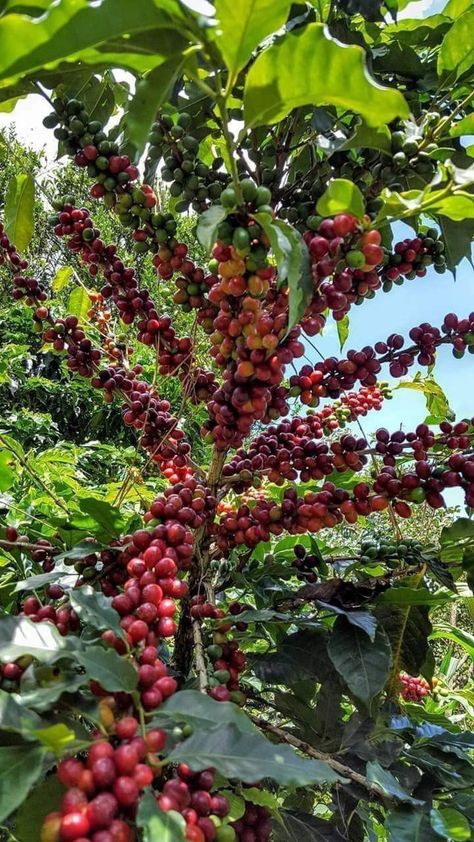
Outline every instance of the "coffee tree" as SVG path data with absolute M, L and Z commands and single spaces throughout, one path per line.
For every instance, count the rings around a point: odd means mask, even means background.
M 53 242 L 61 264 L 31 271 L 27 254 L 35 223 L 35 179 L 26 169 L 10 178 L 0 233 L 1 276 L 13 305 L 24 303 L 47 353 L 119 411 L 137 447 L 143 495 L 126 496 L 138 477 L 132 464 L 114 501 L 60 456 L 27 453 L 11 434 L 0 432 L 0 477 L 3 505 L 0 726 L 0 814 L 6 839 L 48 842 L 130 842 L 138 839 L 201 842 L 312 840 L 469 840 L 474 827 L 473 700 L 469 672 L 459 688 L 448 687 L 451 657 L 474 657 L 473 634 L 450 623 L 473 583 L 474 528 L 468 516 L 444 522 L 447 489 L 456 488 L 469 514 L 474 505 L 474 419 L 454 419 L 432 373 L 439 352 L 459 358 L 474 349 L 474 312 L 448 313 L 434 326 L 416 316 L 408 337 L 393 332 L 389 308 L 375 344 L 343 352 L 351 308 L 432 271 L 443 274 L 470 255 L 474 215 L 472 148 L 473 9 L 466 0 L 451 0 L 440 15 L 397 21 L 398 3 L 217 0 L 209 15 L 175 0 L 61 0 L 2 4 L 0 90 L 5 109 L 32 92 L 52 106 L 44 122 L 77 169 L 76 194 L 49 195 L 49 183 L 36 179 L 50 206 L 40 234 Z M 377 429 L 372 440 L 361 433 L 360 420 L 391 396 L 385 377 L 404 378 L 415 363 L 429 372 L 412 383 L 426 392 L 429 414 L 413 431 Z M 311 362 L 305 356 L 329 319 L 337 322 L 342 355 Z M 110 213 L 117 242 L 107 240 L 96 219 Z M 200 436 L 187 440 L 185 418 L 202 421 Z M 399 220 L 411 228 L 410 236 L 396 240 Z M 117 81 L 117 68 L 135 76 L 132 84 Z M 439 658 L 439 638 L 457 646 Z M 410 532 L 409 518 L 430 524 Z

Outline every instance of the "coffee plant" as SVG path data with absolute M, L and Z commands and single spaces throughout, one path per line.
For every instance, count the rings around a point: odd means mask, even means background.
M 473 148 L 474 12 L 469 0 L 450 0 L 441 13 L 418 19 L 398 17 L 404 3 L 253 0 L 192 5 L 178 0 L 39 0 L 0 4 L 0 96 L 5 111 L 27 95 L 49 104 L 44 124 L 58 142 L 58 164 L 54 178 L 10 136 L 2 135 L 0 251 L 1 321 L 0 384 L 36 380 L 37 397 L 0 428 L 0 836 L 14 842 L 231 842 L 469 840 L 474 836 L 474 710 L 472 608 L 474 581 L 474 416 L 455 418 L 433 373 L 439 356 L 474 354 L 474 311 L 451 312 L 448 275 L 470 254 L 474 230 Z M 446 297 L 445 317 L 433 325 L 416 312 L 406 336 L 397 332 L 389 302 L 392 288 L 410 282 L 436 287 Z M 424 392 L 429 415 L 410 428 L 363 430 L 360 420 L 383 407 L 398 384 Z M 387 293 L 386 323 L 374 326 L 370 344 L 345 351 L 352 309 Z M 313 339 L 335 324 L 341 355 L 315 359 Z M 453 493 L 465 515 L 452 508 Z

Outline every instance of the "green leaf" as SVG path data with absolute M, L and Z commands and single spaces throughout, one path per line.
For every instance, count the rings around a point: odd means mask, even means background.
M 220 794 L 227 798 L 229 805 L 229 812 L 227 818 L 231 821 L 236 821 L 244 815 L 246 807 L 245 803 L 247 799 L 247 790 L 246 788 L 245 793 L 246 798 L 241 797 L 231 790 L 221 790 Z
M 425 604 L 421 605 L 411 603 L 407 600 L 406 606 L 398 608 L 394 605 L 384 604 L 378 604 L 375 612 L 379 622 L 387 634 L 392 646 L 393 657 L 392 674 L 398 674 L 403 669 L 412 675 L 418 675 L 425 661 L 429 651 L 428 639 L 432 629 L 429 617 L 429 609 Z
M 51 775 L 32 790 L 17 812 L 14 825 L 15 836 L 19 842 L 38 842 L 38 830 L 42 825 L 45 817 L 51 812 L 59 809 L 60 803 L 65 790 L 56 775 Z
M 165 812 L 159 809 L 156 800 L 151 791 L 146 791 L 140 800 L 136 820 L 137 826 L 142 829 L 143 833 L 144 842 L 180 842 L 180 840 L 185 840 L 185 822 L 183 817 L 175 811 L 171 811 Z
M 262 656 L 254 656 L 252 666 L 256 674 L 263 682 L 290 685 L 298 681 L 310 680 L 315 681 L 323 681 L 328 674 L 328 670 L 333 671 L 332 665 L 326 654 L 325 634 L 316 632 L 301 631 L 289 636 L 281 642 L 276 651 Z
M 374 615 L 367 611 L 350 610 L 346 610 L 334 605 L 317 600 L 316 604 L 324 610 L 344 617 L 350 624 L 363 630 L 368 636 L 373 643 L 377 625 L 377 621 Z
M 42 770 L 42 764 L 45 752 L 43 747 L 33 743 L 24 743 L 20 745 L 6 746 L 0 746 L 0 821 L 4 821 L 23 802 L 31 788 L 38 778 Z
M 448 400 L 443 390 L 431 374 L 424 378 L 419 371 L 412 381 L 404 381 L 400 382 L 396 389 L 409 389 L 421 392 L 425 396 L 426 404 L 426 408 L 429 414 L 433 419 L 432 423 L 439 423 L 444 420 L 454 420 L 455 417 L 449 405 Z
M 342 351 L 345 344 L 349 335 L 350 328 L 349 325 L 350 324 L 348 315 L 346 315 L 341 319 L 336 321 L 336 325 L 340 346 L 340 351 Z
M 249 802 L 255 805 L 265 807 L 273 812 L 279 811 L 279 802 L 277 797 L 272 793 L 265 790 L 254 787 L 249 787 L 244 789 L 245 797 L 245 801 Z
M 323 820 L 312 815 L 297 811 L 289 810 L 282 810 L 281 814 L 282 822 L 274 822 L 272 838 L 276 842 L 342 842 L 348 838 L 344 833 L 344 835 L 338 830 L 333 822 Z
M 412 806 L 422 806 L 424 802 L 414 798 L 406 792 L 391 772 L 381 766 L 379 762 L 372 761 L 367 764 L 366 771 L 366 775 L 369 781 L 376 783 L 381 787 L 388 796 L 394 797 L 400 802 L 409 804 Z
M 282 220 L 274 219 L 269 213 L 257 213 L 253 216 L 268 236 L 277 264 L 279 283 L 287 281 L 289 289 L 289 311 L 288 332 L 298 323 L 304 314 L 311 300 L 313 293 L 313 289 L 309 257 L 308 251 L 301 235 L 295 228 Z
M 46 65 L 51 69 L 64 62 L 83 62 L 97 64 L 111 62 L 111 67 L 128 66 L 129 53 L 122 43 L 114 44 L 111 51 L 97 49 L 99 45 L 128 35 L 127 47 L 133 34 L 161 28 L 175 27 L 183 17 L 183 12 L 177 0 L 134 0 L 133 4 L 128 0 L 105 0 L 98 6 L 93 6 L 86 0 L 60 0 L 55 4 L 50 4 L 47 13 L 38 21 L 29 19 L 19 14 L 12 14 L 0 20 L 0 53 L 2 57 L 1 79 L 15 79 L 41 69 Z
M 5 200 L 4 217 L 5 232 L 10 240 L 20 252 L 26 250 L 31 240 L 34 226 L 34 220 L 33 216 L 35 196 L 35 189 L 33 177 L 29 174 L 22 173 L 14 176 L 9 181 Z
M 101 527 L 106 536 L 110 538 L 115 538 L 119 537 L 125 524 L 125 520 L 119 508 L 116 507 L 104 500 L 97 499 L 96 497 L 83 497 L 78 500 L 80 509 L 94 519 Z
M 430 635 L 431 639 L 449 639 L 465 650 L 474 661 L 474 636 L 468 632 L 461 629 L 456 628 L 444 623 L 438 622 Z
M 48 573 L 45 573 L 32 576 L 27 579 L 17 582 L 15 586 L 14 592 L 27 591 L 34 591 L 42 588 L 49 583 L 54 582 L 60 579 L 65 575 L 64 571 L 58 570 L 54 570 Z M 71 573 L 71 583 L 75 583 L 77 579 L 77 575 Z
M 115 610 L 111 607 L 111 598 L 106 597 L 101 593 L 96 591 L 90 586 L 81 586 L 83 587 L 71 590 L 70 595 L 70 600 L 71 606 L 79 616 L 81 620 L 96 629 L 109 629 L 113 631 L 115 635 L 124 639 L 125 635 L 119 621 L 119 616 Z
M 16 474 L 10 465 L 13 461 L 12 455 L 6 450 L 0 451 L 0 492 L 4 492 L 10 489 L 15 482 Z
M 372 80 L 365 66 L 365 53 L 361 47 L 343 45 L 331 37 L 328 30 L 323 24 L 313 23 L 295 32 L 289 32 L 279 41 L 260 54 L 252 66 L 247 76 L 244 92 L 244 111 L 246 124 L 251 127 L 279 122 L 295 108 L 306 105 L 336 105 L 360 114 L 368 126 L 377 126 L 389 123 L 396 117 L 408 117 L 409 111 L 407 104 L 399 91 L 381 87 Z
M 443 528 L 440 535 L 441 559 L 446 562 L 453 561 L 461 562 L 466 554 L 474 551 L 474 521 L 467 518 L 459 518 L 451 525 Z
M 87 318 L 91 303 L 87 290 L 83 286 L 78 286 L 70 293 L 67 303 L 67 310 L 68 314 L 76 316 L 81 323 Z
M 77 652 L 76 657 L 79 664 L 84 667 L 89 677 L 98 682 L 106 690 L 112 692 L 132 692 L 137 686 L 137 673 L 131 663 L 112 649 L 106 649 L 99 646 L 86 646 L 83 651 Z
M 42 729 L 36 730 L 32 732 L 47 750 L 59 757 L 65 751 L 68 745 L 76 740 L 75 733 L 63 723 L 59 723 Z
M 186 60 L 179 49 L 177 54 L 166 59 L 144 77 L 137 82 L 136 90 L 126 112 L 124 120 L 124 143 L 128 153 L 135 161 L 139 160 L 143 152 L 151 126 L 160 107 L 166 100 L 175 80 L 180 73 Z
M 41 719 L 37 714 L 24 707 L 14 698 L 12 694 L 0 689 L 0 730 L 17 732 L 25 736 L 34 729 L 41 726 Z
M 469 823 L 464 815 L 457 810 L 449 807 L 448 808 L 438 809 L 433 808 L 430 814 L 431 824 L 436 833 L 451 842 L 465 842 L 472 838 Z
M 440 606 L 449 602 L 452 598 L 449 594 L 443 593 L 431 593 L 425 588 L 421 588 L 413 589 L 408 587 L 398 586 L 390 588 L 379 595 L 377 602 L 379 604 L 403 606 L 417 606 L 421 605 L 430 606 Z
M 387 126 L 371 127 L 367 126 L 363 121 L 359 121 L 359 124 L 352 135 L 343 143 L 340 149 L 367 148 L 376 149 L 390 153 L 391 151 L 391 133 Z
M 231 723 L 241 731 L 248 733 L 254 733 L 254 727 L 244 712 L 237 706 L 229 702 L 217 702 L 208 696 L 193 690 L 182 690 L 169 698 L 160 706 L 159 711 L 155 716 L 153 722 L 155 723 L 166 718 L 175 722 L 188 722 L 196 729 L 206 730 L 212 728 L 218 723 L 222 725 Z
M 24 655 L 31 655 L 41 663 L 50 664 L 65 656 L 73 657 L 74 652 L 78 645 L 73 639 L 62 637 L 54 626 L 49 623 L 34 623 L 25 617 L 3 616 L 0 620 L 0 661 L 14 661 Z
M 65 694 L 73 694 L 81 687 L 89 682 L 87 675 L 72 672 L 71 669 L 61 671 L 59 676 L 47 667 L 36 668 L 31 684 L 23 678 L 21 698 L 23 704 L 39 712 L 48 712 L 59 698 Z
M 450 74 L 450 83 L 454 82 L 451 74 L 455 73 L 456 79 L 471 68 L 474 63 L 474 45 L 472 35 L 474 28 L 474 9 L 471 8 L 459 17 L 455 21 L 446 34 L 441 45 L 438 55 L 438 75 Z
M 459 222 L 474 218 L 474 195 L 461 191 L 453 195 L 444 197 L 442 196 L 440 191 L 439 199 L 435 194 L 433 200 L 430 197 L 430 203 L 429 212 L 435 214 L 446 216 L 454 221 Z
M 474 134 L 474 114 L 471 114 L 452 124 L 450 128 L 449 133 L 451 137 L 461 137 L 464 135 L 470 135 Z
M 197 228 L 197 237 L 202 246 L 210 253 L 216 239 L 217 230 L 221 222 L 226 218 L 228 212 L 222 205 L 213 205 L 199 216 Z
M 238 4 L 230 0 L 216 0 L 217 32 L 215 40 L 230 74 L 231 88 L 239 72 L 247 63 L 254 49 L 268 36 L 280 28 L 286 21 L 291 4 L 291 0 L 239 0 Z
M 73 275 L 73 269 L 69 266 L 65 266 L 58 269 L 52 281 L 51 287 L 53 292 L 61 292 L 67 285 L 71 279 Z
M 400 809 L 390 813 L 386 825 L 388 833 L 388 842 L 433 842 L 433 833 L 428 819 L 425 814 L 404 809 Z
M 262 778 L 270 778 L 282 785 L 304 785 L 312 783 L 322 784 L 333 783 L 341 779 L 326 763 L 302 758 L 288 745 L 275 744 L 269 741 L 255 729 L 253 733 L 243 733 L 232 722 L 206 731 L 194 731 L 190 737 L 175 747 L 167 759 L 171 762 L 187 762 L 193 770 L 199 771 L 212 766 L 227 778 L 237 778 L 245 783 L 251 783 Z
M 388 638 L 382 629 L 378 629 L 372 643 L 366 633 L 356 627 L 350 625 L 345 618 L 341 617 L 336 621 L 329 639 L 328 654 L 335 668 L 355 698 L 362 702 L 364 706 L 369 707 L 372 700 L 384 687 L 390 667 L 391 659 L 391 648 Z
M 474 220 L 467 220 L 456 222 L 441 216 L 439 220 L 442 238 L 445 244 L 445 253 L 447 267 L 456 275 L 456 269 L 462 259 L 467 258 L 472 266 L 472 244 L 474 240 Z
M 359 188 L 353 182 L 346 179 L 337 178 L 330 182 L 325 192 L 319 199 L 316 206 L 317 212 L 322 216 L 333 216 L 340 213 L 348 213 L 360 219 L 365 215 L 365 203 L 364 198 Z

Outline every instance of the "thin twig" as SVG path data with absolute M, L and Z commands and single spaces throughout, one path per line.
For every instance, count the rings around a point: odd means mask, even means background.
M 196 670 L 198 678 L 199 689 L 201 693 L 206 693 L 208 686 L 207 670 L 204 655 L 204 649 L 202 639 L 200 623 L 197 619 L 193 619 L 192 624 L 193 636 L 195 651 L 195 656 Z

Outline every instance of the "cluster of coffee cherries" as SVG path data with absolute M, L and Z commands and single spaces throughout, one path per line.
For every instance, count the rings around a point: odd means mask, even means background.
M 399 678 L 401 687 L 400 690 L 400 694 L 405 701 L 414 702 L 421 702 L 431 691 L 431 687 L 427 680 L 421 676 L 415 677 L 410 675 L 405 672 L 401 672 Z
M 120 155 L 118 144 L 107 139 L 101 121 L 91 119 L 81 100 L 73 98 L 69 99 L 57 97 L 53 103 L 54 111 L 44 119 L 43 123 L 48 128 L 54 128 L 54 136 L 64 144 L 66 151 L 73 155 L 75 164 L 86 169 L 90 178 L 96 180 L 90 194 L 95 198 L 102 198 L 107 194 L 111 195 L 110 207 L 114 204 L 114 195 L 116 191 L 127 187 L 138 178 L 138 170 L 131 162 L 127 155 Z
M 445 244 L 440 238 L 436 229 L 430 228 L 425 234 L 421 233 L 414 238 L 407 238 L 397 243 L 390 254 L 386 253 L 382 274 L 383 290 L 386 292 L 391 290 L 393 283 L 401 283 L 404 278 L 411 280 L 417 277 L 422 277 L 426 275 L 427 267 L 433 265 L 436 272 L 440 274 L 446 272 Z
M 246 801 L 244 815 L 232 824 L 238 839 L 242 842 L 270 842 L 272 831 L 271 820 L 269 812 L 265 807 Z
M 51 326 L 44 331 L 43 336 L 46 343 L 51 343 L 54 350 L 59 352 L 67 349 L 67 365 L 70 370 L 78 373 L 85 378 L 92 378 L 101 359 L 101 352 L 98 348 L 94 348 L 91 341 L 80 326 L 77 316 L 68 316 L 64 319 L 58 318 L 54 320 L 50 318 Z M 43 316 L 42 308 L 38 308 L 35 313 L 39 319 Z M 45 314 L 49 317 L 48 310 Z
M 370 221 L 368 217 L 361 221 L 349 214 L 339 214 L 332 218 L 309 217 L 307 223 L 311 228 L 303 235 L 310 254 L 314 293 L 302 323 L 303 328 L 308 335 L 314 335 L 321 329 L 318 317 L 328 309 L 332 311 L 334 318 L 339 321 L 346 315 L 351 306 L 371 294 L 382 285 L 376 269 L 384 260 L 384 251 L 381 245 L 382 238 L 379 231 L 370 227 Z
M 12 296 L 15 301 L 24 299 L 27 304 L 31 306 L 47 300 L 47 294 L 44 287 L 39 281 L 34 278 L 25 276 L 24 273 L 28 266 L 28 261 L 21 258 L 15 246 L 9 239 L 4 229 L 4 225 L 0 223 L 0 266 L 5 265 L 11 273 L 14 288 L 12 292 Z
M 452 346 L 453 356 L 462 357 L 466 350 L 474 347 L 474 311 L 466 318 L 461 319 L 452 313 L 446 315 L 440 329 L 428 323 L 423 323 L 411 329 L 409 335 L 413 344 L 405 348 L 405 340 L 401 334 L 392 334 L 384 341 L 377 342 L 373 346 L 366 346 L 359 351 L 349 350 L 345 359 L 331 357 L 315 364 L 315 366 L 305 365 L 298 374 L 290 377 L 290 393 L 293 397 L 305 393 L 305 402 L 315 407 L 322 397 L 338 398 L 342 392 L 352 389 L 358 381 L 365 386 L 375 385 L 383 364 L 388 364 L 391 376 L 398 378 L 406 375 L 410 367 L 416 362 L 422 366 L 429 366 L 434 364 L 437 348 L 442 345 L 447 344 Z
M 166 489 L 161 497 L 157 498 L 151 505 L 150 512 L 152 518 L 151 523 L 162 523 L 171 518 L 189 528 L 198 529 L 208 520 L 213 518 L 217 504 L 217 500 L 202 483 L 193 477 L 189 477 L 183 482 Z
M 240 445 L 256 419 L 268 423 L 272 418 L 287 413 L 288 409 L 282 384 L 285 365 L 303 354 L 303 345 L 298 341 L 299 329 L 294 327 L 287 335 L 287 297 L 284 293 L 285 304 L 282 308 L 279 297 L 272 301 L 268 298 L 275 280 L 275 270 L 267 261 L 268 245 L 262 229 L 246 212 L 230 213 L 225 222 L 234 231 L 231 245 L 226 245 L 219 239 L 213 250 L 213 257 L 217 262 L 218 282 L 209 290 L 209 300 L 220 308 L 213 322 L 214 331 L 211 335 L 211 352 L 218 366 L 224 370 L 224 383 L 214 393 L 208 404 L 210 422 L 206 426 L 219 449 Z M 265 261 L 261 260 L 261 268 L 256 268 L 254 246 L 265 254 Z M 240 231 L 245 237 L 236 247 L 236 236 Z M 234 188 L 227 188 L 220 199 L 230 201 L 226 194 Z M 248 180 L 255 190 L 261 189 Z M 249 203 L 259 200 L 249 199 Z
M 358 392 L 343 396 L 337 404 L 330 405 L 305 417 L 296 416 L 289 420 L 284 420 L 277 425 L 271 425 L 253 439 L 248 450 L 240 449 L 223 468 L 223 475 L 237 493 L 241 492 L 259 476 L 265 474 L 271 482 L 280 485 L 286 480 L 295 480 L 299 477 L 302 482 L 323 478 L 335 469 L 344 470 L 352 464 L 353 469 L 360 469 L 366 462 L 360 455 L 360 445 L 355 440 L 355 449 L 352 436 L 333 445 L 332 449 L 327 442 L 320 441 L 324 435 L 332 433 L 347 422 L 366 414 L 370 408 L 381 409 L 383 392 L 376 387 L 364 387 Z M 368 446 L 364 440 L 363 447 Z
M 290 565 L 298 572 L 296 574 L 299 579 L 309 584 L 315 583 L 318 579 L 318 576 L 315 570 L 318 566 L 318 557 L 313 553 L 308 553 L 305 547 L 301 544 L 298 544 L 293 547 L 294 557 Z
M 112 299 L 124 323 L 130 324 L 138 317 L 138 339 L 146 345 L 156 345 L 159 353 L 159 369 L 161 374 L 177 374 L 185 386 L 190 383 L 194 386 L 186 392 L 188 397 L 195 402 L 208 399 L 216 387 L 212 373 L 193 366 L 193 344 L 189 337 L 178 338 L 172 326 L 168 315 L 159 315 L 148 291 L 139 289 L 135 269 L 127 268 L 117 256 L 115 245 L 105 245 L 101 239 L 99 230 L 94 228 L 88 210 L 75 208 L 70 204 L 65 204 L 59 213 L 55 231 L 58 236 L 69 236 L 68 247 L 75 253 L 79 253 L 94 275 L 101 269 L 104 275 L 105 283 L 100 293 L 103 299 Z M 170 269 L 171 273 L 177 270 L 204 274 L 190 261 L 186 260 L 187 247 L 182 244 L 175 244 L 175 255 L 171 258 Z M 169 264 L 164 261 L 158 264 L 158 272 Z
M 229 815 L 230 805 L 226 797 L 215 791 L 216 777 L 215 771 L 211 768 L 195 773 L 187 764 L 181 763 L 176 769 L 172 777 L 167 780 L 163 787 L 162 793 L 156 798 L 160 809 L 166 812 L 170 810 L 181 813 L 186 820 L 186 839 L 190 842 L 234 842 L 238 838 L 230 825 L 221 822 Z
M 30 596 L 25 599 L 22 608 L 22 613 L 31 621 L 37 623 L 46 621 L 55 625 L 61 635 L 65 636 L 79 631 L 80 623 L 78 616 L 68 603 L 67 597 L 65 598 L 65 592 L 61 586 L 57 584 L 51 584 L 46 589 L 46 595 L 48 601 L 44 600 L 43 605 L 38 598 L 34 596 Z M 56 601 L 60 604 L 55 605 Z
M 171 196 L 180 199 L 176 207 L 177 212 L 186 211 L 191 203 L 194 211 L 199 211 L 206 207 L 207 200 L 218 200 L 223 190 L 229 184 L 229 176 L 222 170 L 224 160 L 216 157 L 210 167 L 198 158 L 199 140 L 191 132 L 192 116 L 183 110 L 175 120 L 169 115 L 162 113 L 152 126 L 149 138 L 148 166 L 164 158 L 164 165 L 160 173 L 161 178 L 168 183 Z
M 472 506 L 474 502 L 474 457 L 471 453 L 471 435 L 469 422 L 459 422 L 457 435 L 451 435 L 455 430 L 435 435 L 426 424 L 419 425 L 414 433 L 401 433 L 397 435 L 411 451 L 412 467 L 403 473 L 388 463 L 376 473 L 371 482 L 358 482 L 350 493 L 327 481 L 320 492 L 308 492 L 300 498 L 293 489 L 286 489 L 281 503 L 260 497 L 252 508 L 242 503 L 236 511 L 225 511 L 221 518 L 216 542 L 223 553 L 227 552 L 229 547 L 243 544 L 252 547 L 261 541 L 268 541 L 271 535 L 280 535 L 284 531 L 295 535 L 332 527 L 344 520 L 352 524 L 360 517 L 386 509 L 390 504 L 401 518 L 411 517 L 411 503 L 419 504 L 425 501 L 432 509 L 445 506 L 442 492 L 447 488 L 458 487 L 464 491 L 466 505 Z M 347 446 L 344 452 L 320 453 L 319 460 L 323 475 L 330 474 L 341 456 L 351 471 L 361 470 L 366 454 L 362 446 L 367 447 L 366 441 L 344 436 Z M 455 452 L 438 454 L 440 446 Z M 429 452 L 432 448 L 436 458 L 429 462 Z M 391 462 L 393 455 L 383 458 Z M 387 431 L 382 431 L 382 438 L 386 438 Z
M 166 739 L 165 733 L 157 729 L 148 731 L 145 739 L 138 735 L 138 723 L 135 717 L 127 716 L 117 721 L 113 741 L 98 738 L 91 746 L 84 761 L 74 758 L 66 758 L 59 763 L 57 773 L 59 780 L 66 788 L 58 811 L 51 813 L 45 818 L 40 837 L 41 842 L 73 842 L 79 840 L 134 842 L 135 836 L 128 822 L 135 814 L 141 792 L 152 783 L 156 773 L 146 760 L 147 756 L 163 749 Z
M 400 561 L 410 564 L 418 563 L 424 545 L 414 539 L 408 539 L 397 540 L 394 538 L 383 536 L 379 538 L 375 537 L 368 537 L 361 542 L 360 549 L 360 560 L 361 564 L 383 563 L 390 567 L 398 566 Z

